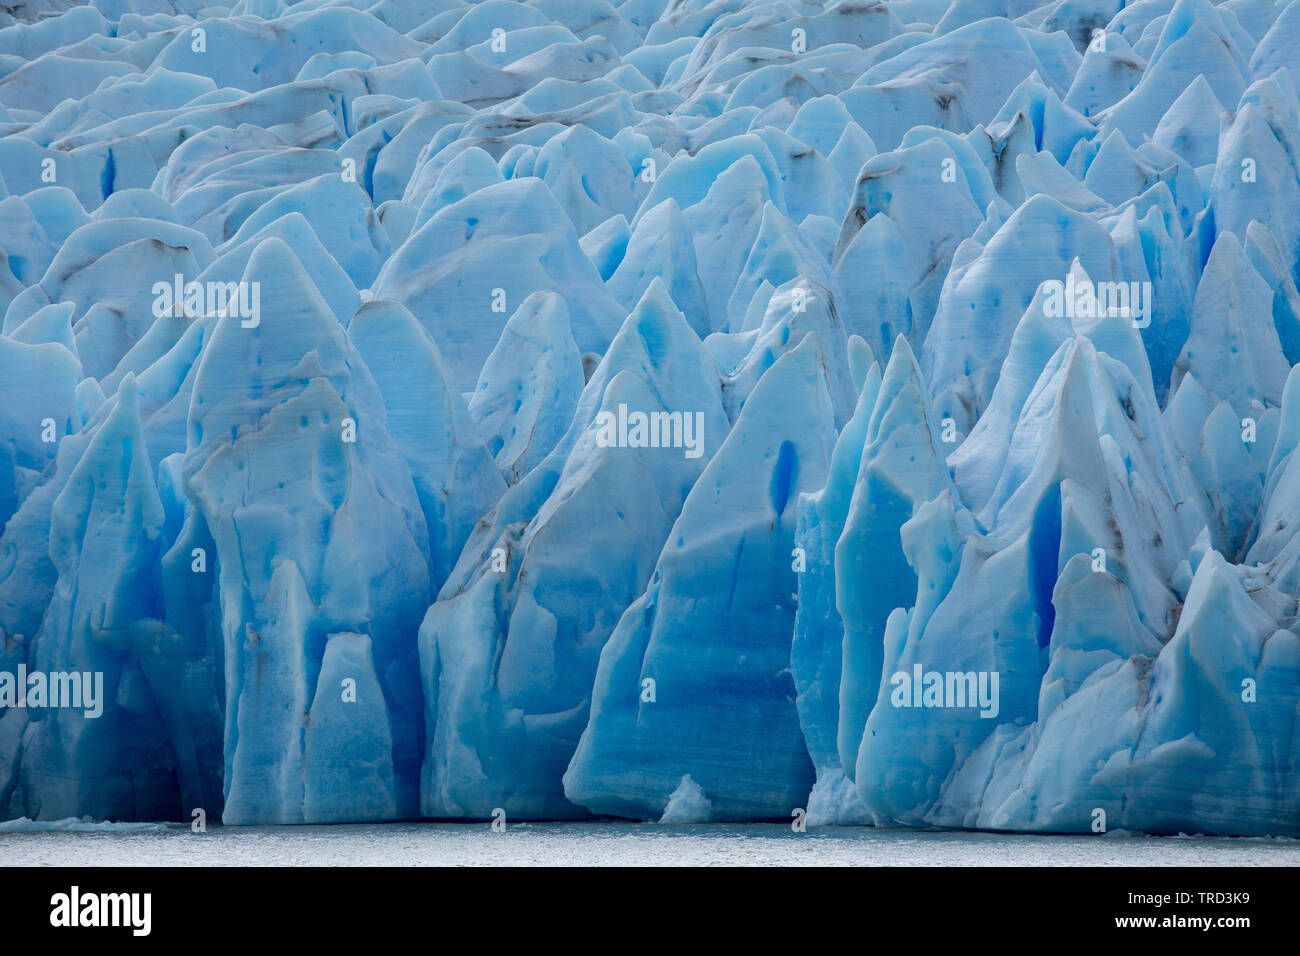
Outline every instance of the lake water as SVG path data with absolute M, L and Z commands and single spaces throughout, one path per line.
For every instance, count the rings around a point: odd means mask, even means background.
M 656 824 L 600 823 L 514 823 L 498 834 L 485 823 L 411 823 L 316 826 L 228 828 L 213 826 L 200 835 L 180 824 L 82 825 L 61 823 L 58 829 L 30 830 L 27 825 L 0 824 L 0 865 L 232 865 L 751 865 L 892 865 L 1235 866 L 1300 865 L 1300 841 L 1280 838 L 1150 837 L 1113 833 L 1102 836 L 1041 836 L 852 828 L 814 828 L 795 834 L 787 824 L 661 826 Z

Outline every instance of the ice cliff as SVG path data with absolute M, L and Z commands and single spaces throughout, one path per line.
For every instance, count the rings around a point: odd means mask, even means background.
M 196 809 L 233 824 L 448 818 L 794 821 L 1091 833 L 1124 830 L 1300 836 L 1300 276 L 1300 0 L 480 0 L 18 0 L 0 16 L 0 819 L 189 820 Z

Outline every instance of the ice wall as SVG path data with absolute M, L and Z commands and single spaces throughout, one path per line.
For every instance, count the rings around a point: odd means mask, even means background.
M 1300 167 L 1300 1 L 920 3 L 915 0 L 415 0 L 41 1 L 0 9 L 0 819 L 189 819 L 196 808 L 232 824 L 433 818 L 759 820 L 1101 833 L 1109 829 L 1300 835 L 1300 477 Z

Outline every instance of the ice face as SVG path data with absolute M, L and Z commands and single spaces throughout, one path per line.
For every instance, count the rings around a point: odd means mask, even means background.
M 380 271 L 372 294 L 404 304 L 430 333 L 450 363 L 455 386 L 464 393 L 473 390 L 480 369 L 499 338 L 513 306 L 541 289 L 566 293 L 575 340 L 584 351 L 604 352 L 617 328 L 615 317 L 622 311 L 579 246 L 577 232 L 547 187 L 538 179 L 527 177 L 488 186 L 437 212 L 426 224 L 415 230 Z M 501 272 L 501 262 L 512 263 L 508 272 Z
M 542 461 L 504 495 L 472 535 L 453 574 L 419 629 L 429 743 L 424 808 L 429 815 L 488 815 L 497 806 L 516 816 L 567 817 L 584 814 L 560 788 L 560 779 L 586 723 L 593 677 L 604 646 L 624 609 L 642 592 L 686 495 L 728 432 L 718 372 L 657 277 L 622 327 L 579 398 L 571 426 Z M 678 410 L 684 433 L 688 418 L 699 447 L 652 447 L 609 441 L 608 421 Z
M 196 808 L 234 825 L 434 817 L 571 819 L 606 813 L 669 823 L 767 819 L 1099 833 L 1108 829 L 1300 835 L 1297 769 L 1300 363 L 1300 3 L 767 0 L 666 6 L 657 0 L 159 3 L 52 1 L 0 13 L 0 817 L 189 819 Z
M 775 363 L 751 395 L 730 434 L 692 488 L 661 552 L 646 591 L 626 610 L 601 653 L 593 691 L 590 720 L 563 780 L 568 798 L 598 812 L 653 818 L 672 808 L 678 781 L 687 773 L 709 801 L 713 814 L 727 820 L 787 816 L 790 800 L 800 801 L 812 784 L 812 768 L 798 724 L 788 663 L 797 585 L 791 557 L 799 494 L 823 485 L 834 434 L 832 406 L 813 335 Z M 741 492 L 723 500 L 723 487 Z

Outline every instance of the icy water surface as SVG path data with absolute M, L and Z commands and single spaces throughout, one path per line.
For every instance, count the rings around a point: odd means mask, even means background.
M 487 824 L 410 823 L 288 827 L 212 828 L 202 835 L 176 824 L 94 825 L 14 832 L 14 824 L 0 824 L 0 865 L 672 865 L 1083 865 L 1094 866 L 1237 865 L 1300 865 L 1300 840 L 1199 837 L 1156 838 L 1114 833 L 1100 837 L 1015 835 L 816 827 L 799 834 L 782 824 L 668 826 L 601 822 L 595 823 L 511 824 L 504 833 L 493 832 Z

